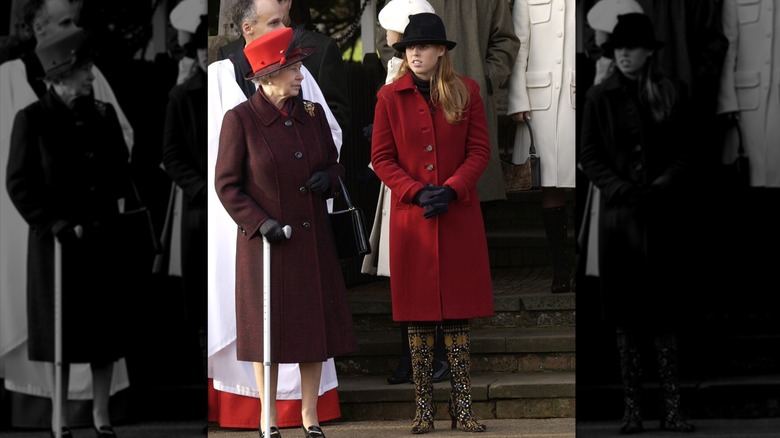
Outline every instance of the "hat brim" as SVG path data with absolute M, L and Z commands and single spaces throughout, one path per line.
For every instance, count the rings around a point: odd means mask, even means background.
M 250 80 L 270 74 L 287 67 L 304 59 L 311 55 L 315 50 L 314 48 L 308 47 L 306 48 L 302 48 L 296 53 L 286 59 L 284 65 L 282 65 L 278 62 L 262 68 L 254 72 L 249 72 L 244 76 L 246 80 Z
M 652 50 L 658 50 L 664 47 L 665 43 L 661 41 L 655 41 L 651 44 L 644 44 L 646 43 L 638 44 L 633 43 L 631 44 L 622 43 L 616 44 L 611 41 L 606 41 L 600 46 L 602 50 L 609 53 L 613 51 L 617 47 L 643 47 Z
M 411 38 L 409 39 L 405 39 L 397 42 L 392 45 L 393 49 L 397 51 L 404 51 L 406 47 L 412 45 L 433 44 L 438 45 L 442 45 L 446 46 L 448 50 L 452 50 L 456 46 L 456 42 L 447 40 L 424 38 Z

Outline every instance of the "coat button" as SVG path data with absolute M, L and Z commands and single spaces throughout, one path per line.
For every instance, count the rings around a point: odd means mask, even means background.
M 304 156 L 303 155 L 302 152 L 295 152 L 295 155 L 294 153 L 295 158 L 300 159 Z
M 311 224 L 308 222 L 304 222 L 302 225 L 303 228 L 305 229 L 309 229 L 311 228 Z
M 86 157 L 90 159 L 94 158 L 94 152 L 90 151 L 89 151 L 85 153 Z
M 428 170 L 431 171 L 434 169 L 434 165 L 432 164 L 428 164 L 424 167 Z
M 305 194 L 309 191 L 308 190 L 305 186 L 301 186 L 299 189 L 300 194 Z
M 430 108 L 430 113 L 431 115 L 435 115 L 436 111 L 437 110 L 433 107 Z
M 289 119 L 284 122 L 285 126 L 289 127 L 292 126 L 293 123 L 291 119 L 290 121 Z
M 426 151 L 431 152 L 433 149 L 432 145 L 427 145 L 425 149 Z

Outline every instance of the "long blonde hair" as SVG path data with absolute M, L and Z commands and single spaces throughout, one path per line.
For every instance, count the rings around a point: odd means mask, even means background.
M 445 53 L 439 59 L 435 69 L 430 79 L 431 93 L 431 102 L 437 107 L 441 108 L 445 115 L 446 120 L 451 124 L 456 124 L 462 120 L 464 110 L 469 104 L 470 96 L 469 91 L 462 78 L 454 69 L 449 52 L 445 46 Z M 403 76 L 410 70 L 405 53 L 403 51 L 403 61 L 393 81 Z

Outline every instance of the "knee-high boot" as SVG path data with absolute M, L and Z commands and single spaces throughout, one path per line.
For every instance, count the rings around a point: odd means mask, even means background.
M 554 293 L 559 293 L 570 292 L 571 288 L 570 278 L 571 274 L 571 269 L 567 253 L 568 235 L 568 214 L 565 206 L 560 207 L 546 208 L 542 209 L 542 214 L 549 248 L 553 265 L 553 279 L 550 290 Z
M 660 422 L 660 428 L 673 431 L 686 432 L 693 432 L 696 427 L 686 422 L 681 414 L 680 405 L 680 388 L 678 378 L 678 353 L 676 336 L 670 332 L 666 332 L 656 336 L 654 340 L 659 369 L 660 385 L 663 402 L 663 415 Z
M 408 337 L 412 367 L 412 375 L 415 388 L 416 411 L 412 426 L 412 433 L 417 434 L 427 433 L 434 430 L 434 418 L 435 408 L 433 396 L 433 381 L 432 383 L 434 348 L 435 325 L 418 325 L 411 322 L 408 327 Z
M 639 348 L 639 344 L 637 334 L 630 330 L 617 329 L 617 343 L 620 360 L 620 366 L 624 397 L 624 413 L 622 423 L 620 430 L 620 434 L 629 434 L 643 431 L 641 411 L 641 366 Z
M 470 432 L 482 432 L 486 430 L 486 425 L 476 422 L 472 410 L 472 403 L 470 369 L 470 344 L 469 326 L 465 324 L 443 324 L 442 328 L 444 336 L 444 341 L 451 370 L 451 391 L 448 412 L 452 420 L 452 428 L 456 427 L 462 430 Z

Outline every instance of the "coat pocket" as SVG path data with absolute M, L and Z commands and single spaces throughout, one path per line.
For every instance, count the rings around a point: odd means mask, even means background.
M 740 110 L 755 110 L 759 108 L 761 99 L 760 88 L 761 80 L 759 71 L 737 71 L 735 74 L 735 87 Z
M 738 10 L 739 24 L 747 24 L 756 22 L 759 18 L 760 8 L 760 0 L 737 0 Z
M 531 24 L 535 24 L 542 23 L 550 21 L 551 15 L 552 0 L 527 0 L 529 7 L 529 16 Z
M 546 110 L 550 108 L 552 99 L 552 73 L 548 71 L 544 71 L 540 72 L 526 72 L 526 82 L 530 105 L 530 110 Z

